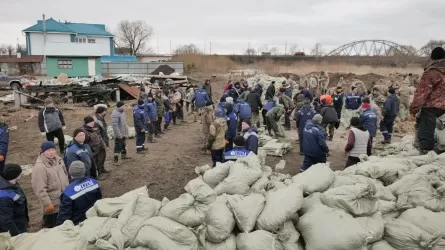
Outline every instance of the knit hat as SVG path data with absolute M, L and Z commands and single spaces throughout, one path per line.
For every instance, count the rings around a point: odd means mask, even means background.
M 322 122 L 323 118 L 320 114 L 315 114 L 313 118 L 312 117 L 312 121 L 320 124 Z
M 104 108 L 106 107 L 100 106 L 98 108 L 97 106 L 96 113 L 99 114 L 100 114 L 106 111 L 108 109 Z
M 222 118 L 226 115 L 224 115 L 224 111 L 222 109 L 218 108 L 216 108 L 214 112 L 215 117 L 218 118 Z
M 393 94 L 395 94 L 395 89 L 391 87 L 388 89 L 388 93 Z
M 85 177 L 85 164 L 81 161 L 73 161 L 69 167 L 69 173 L 72 178 L 80 178 Z
M 55 102 L 52 100 L 54 99 L 48 98 L 46 100 L 45 98 L 44 105 L 46 106 Z
M 86 116 L 84 119 L 84 124 L 88 124 L 89 123 L 94 122 L 94 118 L 93 118 L 90 116 Z
M 122 101 L 120 101 L 116 103 L 116 107 L 119 108 L 125 105 L 126 104 Z
M 243 119 L 242 124 L 241 126 L 243 131 L 250 128 L 251 125 L 249 120 L 244 120 Z
M 226 103 L 233 104 L 234 102 L 233 98 L 231 97 L 226 97 L 225 101 L 226 99 Z
M 41 151 L 42 153 L 52 148 L 55 149 L 56 147 L 55 143 L 51 141 L 44 141 L 46 142 L 42 143 L 41 147 Z
M 7 181 L 13 180 L 20 176 L 21 172 L 22 174 L 22 169 L 20 165 L 16 164 L 6 164 L 3 170 L 2 174 L 3 178 Z
M 137 106 L 144 106 L 144 101 L 141 99 L 139 99 L 137 104 L 139 105 Z
M 85 132 L 82 128 L 78 128 L 74 130 L 73 134 L 73 138 L 77 136 L 78 134 L 82 132 L 85 133 Z
M 433 60 L 437 60 L 444 59 L 445 57 L 445 50 L 441 47 L 437 47 L 433 49 L 431 53 L 431 59 Z

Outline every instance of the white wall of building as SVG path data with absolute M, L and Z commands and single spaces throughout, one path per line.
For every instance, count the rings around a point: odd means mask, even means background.
M 46 51 L 46 55 L 57 55 L 66 56 L 70 55 L 75 56 L 101 56 L 110 55 L 110 37 L 87 37 L 90 38 L 95 39 L 95 43 L 77 43 L 71 42 L 71 38 L 70 34 L 58 33 L 47 33 L 46 44 L 47 46 Z M 45 55 L 44 44 L 44 38 L 43 33 L 30 33 L 31 55 Z

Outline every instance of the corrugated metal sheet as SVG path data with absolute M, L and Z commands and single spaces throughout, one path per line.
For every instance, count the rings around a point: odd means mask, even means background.
M 140 89 L 139 89 L 135 87 L 129 86 L 125 84 L 120 84 L 118 85 L 120 89 L 124 91 L 136 99 L 138 99 L 140 93 Z
M 162 65 L 167 65 L 174 69 L 178 73 L 181 75 L 184 73 L 184 64 L 181 62 L 150 62 L 146 63 L 130 62 L 102 62 L 102 74 L 109 74 L 114 75 L 125 74 L 144 75 L 148 75 Z

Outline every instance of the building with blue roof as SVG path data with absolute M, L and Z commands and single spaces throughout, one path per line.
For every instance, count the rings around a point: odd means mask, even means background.
M 42 64 L 48 76 L 53 77 L 57 76 L 61 73 L 65 73 L 70 77 L 83 77 L 101 75 L 101 57 L 107 57 L 114 56 L 114 36 L 106 30 L 105 24 L 95 24 L 64 22 L 58 21 L 51 18 L 44 21 L 39 19 L 36 24 L 22 31 L 26 34 L 26 42 L 28 51 L 28 55 L 43 55 L 45 60 Z

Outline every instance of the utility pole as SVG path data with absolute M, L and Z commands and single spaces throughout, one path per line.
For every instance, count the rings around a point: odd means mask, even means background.
M 209 47 L 210 45 L 209 53 L 211 56 L 212 52 L 212 43 L 213 42 L 209 41 Z
M 287 55 L 287 43 L 286 41 L 285 46 L 284 55 Z
M 170 56 L 172 53 L 172 43 L 170 39 Z
M 44 58 L 43 60 L 45 64 L 45 69 L 47 69 L 46 52 L 46 23 L 45 14 L 43 14 L 43 19 L 42 17 L 43 25 L 43 34 L 44 38 L 42 39 L 44 39 L 43 54 Z

